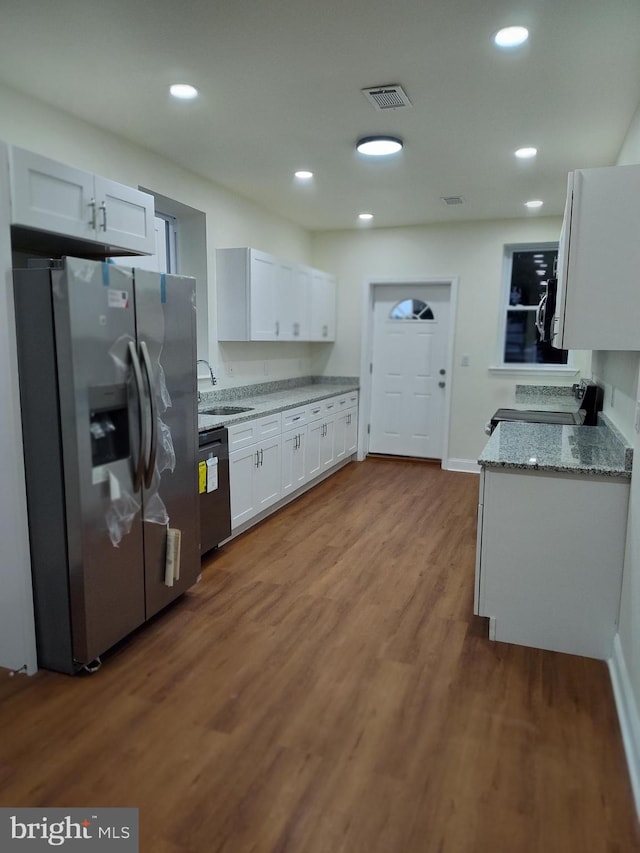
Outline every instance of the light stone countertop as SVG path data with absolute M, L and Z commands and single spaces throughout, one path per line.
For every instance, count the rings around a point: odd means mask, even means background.
M 282 411 L 302 406 L 345 393 L 359 390 L 359 380 L 345 377 L 324 381 L 310 381 L 301 385 L 286 387 L 277 387 L 281 383 L 265 383 L 253 386 L 245 386 L 241 389 L 222 389 L 206 395 L 207 399 L 198 404 L 198 431 L 202 432 L 220 426 L 228 426 Z M 250 411 L 227 416 L 202 414 L 202 410 L 217 405 L 224 405 L 250 408 Z M 266 390 L 273 386 L 275 390 Z
M 601 418 L 598 426 L 570 426 L 516 422 L 501 422 L 491 436 L 478 461 L 481 466 L 493 468 L 505 468 L 536 471 L 551 471 L 579 475 L 598 475 L 630 479 L 632 457 L 620 434 Z

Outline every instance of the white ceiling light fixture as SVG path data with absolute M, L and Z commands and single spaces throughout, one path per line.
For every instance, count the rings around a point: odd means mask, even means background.
M 169 90 L 171 95 L 176 98 L 182 100 L 190 100 L 196 98 L 199 94 L 197 89 L 192 85 L 184 83 L 177 83 L 171 85 Z
M 361 221 L 370 221 L 374 218 L 372 213 L 363 212 L 358 215 L 358 219 Z
M 530 200 L 526 202 L 525 201 L 525 206 L 530 209 L 534 209 L 539 208 L 545 203 L 541 200 Z
M 530 146 L 522 147 L 518 149 L 514 152 L 515 156 L 519 159 L 529 159 L 534 158 L 537 154 L 537 148 Z
M 358 140 L 356 147 L 358 152 L 367 156 L 386 156 L 394 154 L 400 151 L 403 147 L 403 142 L 400 138 L 389 136 L 378 135 L 364 137 Z
M 495 44 L 499 47 L 508 49 L 517 47 L 526 42 L 529 36 L 528 29 L 522 26 L 510 26 L 499 30 L 494 37 Z
M 314 174 L 312 171 L 304 170 L 299 170 L 294 173 L 295 177 L 300 180 L 309 180 L 313 178 Z

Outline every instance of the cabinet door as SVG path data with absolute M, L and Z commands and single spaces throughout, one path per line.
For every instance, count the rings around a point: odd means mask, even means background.
M 336 281 L 333 276 L 318 270 L 312 270 L 311 275 L 309 304 L 310 308 L 310 339 L 316 341 L 335 341 L 336 291 Z
M 358 408 L 350 408 L 346 414 L 346 434 L 345 439 L 346 451 L 346 455 L 350 456 L 357 452 L 357 432 Z
M 11 147 L 11 216 L 13 224 L 87 240 L 96 240 L 95 224 L 97 212 L 95 204 L 93 175 L 16 147 Z
M 309 424 L 307 431 L 306 462 L 306 479 L 310 480 L 319 475 L 322 469 L 321 460 L 321 453 L 322 437 L 324 434 L 324 421 L 320 420 L 316 420 Z
M 136 189 L 96 176 L 95 181 L 95 198 L 97 206 L 97 239 L 109 245 L 141 253 L 151 254 L 155 253 L 154 201 L 153 197 Z
M 337 463 L 346 457 L 347 416 L 347 412 L 341 411 L 336 416 L 334 422 L 334 462 Z
M 250 250 L 249 254 L 250 326 L 250 340 L 278 340 L 279 323 L 277 313 L 277 293 L 276 278 L 277 262 L 274 257 L 265 253 Z
M 306 481 L 306 454 L 307 432 L 306 426 L 283 434 L 282 459 L 282 492 L 283 496 L 301 487 Z
M 268 507 L 277 501 L 281 495 L 281 436 L 278 435 L 267 441 L 261 443 L 258 450 L 259 456 L 254 483 L 255 505 L 258 512 Z
M 293 263 L 279 260 L 276 270 L 277 316 L 277 331 L 279 340 L 302 340 L 301 334 L 306 324 L 301 323 L 304 309 L 303 292 L 298 285 L 297 269 Z
M 336 418 L 332 417 L 323 419 L 324 431 L 321 438 L 320 456 L 321 470 L 324 471 L 332 467 L 335 463 L 335 432 Z
M 255 515 L 257 511 L 254 483 L 259 459 L 257 444 L 229 453 L 230 496 L 232 523 L 232 529 L 237 527 Z

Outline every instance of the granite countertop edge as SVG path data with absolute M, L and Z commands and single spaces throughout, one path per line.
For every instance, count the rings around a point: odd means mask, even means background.
M 588 476 L 601 476 L 626 480 L 631 479 L 632 459 L 632 450 L 627 444 L 624 438 L 605 416 L 600 418 L 598 426 L 569 426 L 523 423 L 501 423 L 490 438 L 478 460 L 479 465 L 486 468 L 554 472 L 564 474 Z M 567 449 L 574 458 L 567 458 Z M 601 459 L 588 458 L 595 456 Z
M 321 378 L 307 377 L 302 384 L 295 385 L 287 381 L 268 383 L 232 389 L 223 389 L 204 395 L 205 399 L 198 404 L 198 431 L 202 432 L 222 426 L 226 427 L 296 408 L 346 393 L 359 390 L 359 379 L 352 377 L 325 377 Z M 237 405 L 250 407 L 250 411 L 224 416 L 203 414 L 202 410 L 217 405 Z

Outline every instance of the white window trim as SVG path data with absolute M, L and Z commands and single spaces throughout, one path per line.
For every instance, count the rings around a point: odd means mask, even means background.
M 567 365 L 554 364 L 544 365 L 538 363 L 522 364 L 504 362 L 504 353 L 506 329 L 507 310 L 510 291 L 511 268 L 513 253 L 519 251 L 545 251 L 558 249 L 558 241 L 510 244 L 504 245 L 502 268 L 502 281 L 495 363 L 488 368 L 489 373 L 508 375 L 521 375 L 532 376 L 536 374 L 547 377 L 559 377 L 574 376 L 580 371 L 574 366 L 573 353 L 569 351 Z M 533 309 L 524 308 L 528 311 Z

